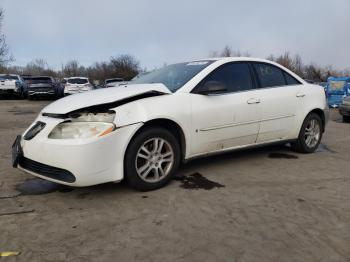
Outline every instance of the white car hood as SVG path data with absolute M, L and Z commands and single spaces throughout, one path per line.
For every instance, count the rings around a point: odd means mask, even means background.
M 157 92 L 167 94 L 171 94 L 171 91 L 167 87 L 162 84 L 137 84 L 135 85 L 130 85 L 99 89 L 79 94 L 72 95 L 58 100 L 50 104 L 43 109 L 41 113 L 58 114 L 66 114 L 73 111 L 80 109 L 85 108 L 92 106 L 106 104 L 116 102 L 124 99 L 151 92 Z

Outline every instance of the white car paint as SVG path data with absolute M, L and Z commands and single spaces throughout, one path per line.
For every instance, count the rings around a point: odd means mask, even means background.
M 7 74 L 9 75 L 4 74 L 0 74 L 0 93 L 3 92 L 8 92 L 10 91 L 14 93 L 19 93 L 20 91 L 20 83 L 22 83 L 24 82 L 21 76 L 13 74 Z M 9 76 L 16 79 L 4 79 L 4 80 L 1 78 L 8 76 Z M 16 83 L 17 81 L 17 85 Z
M 162 84 L 145 84 L 143 85 L 137 85 L 124 87 L 124 86 L 117 87 L 105 89 L 97 89 L 87 93 L 83 93 L 79 94 L 78 99 L 74 96 L 69 96 L 59 100 L 55 101 L 47 106 L 41 111 L 48 113 L 63 114 L 82 108 L 88 107 L 94 105 L 104 104 L 113 102 L 144 93 L 147 91 L 159 91 L 159 92 L 171 94 L 171 91 Z
M 67 81 L 64 88 L 64 94 L 65 96 L 69 95 L 76 94 L 84 92 L 93 90 L 93 86 L 90 82 L 88 78 L 84 77 L 70 77 L 64 79 Z M 83 84 L 74 83 L 70 83 L 70 81 L 75 80 L 81 80 L 79 79 L 87 81 Z
M 130 82 L 127 86 L 97 90 L 61 99 L 44 108 L 33 124 L 37 121 L 45 122 L 47 126 L 31 140 L 21 140 L 24 156 L 35 161 L 59 168 L 68 170 L 76 176 L 76 182 L 68 183 L 42 176 L 34 172 L 24 170 L 34 175 L 59 183 L 75 186 L 85 186 L 114 181 L 121 181 L 124 177 L 124 157 L 126 149 L 134 134 L 147 122 L 158 119 L 166 119 L 172 121 L 178 125 L 184 137 L 185 146 L 183 159 L 186 160 L 203 155 L 259 145 L 272 142 L 293 140 L 297 138 L 302 124 L 306 116 L 314 109 L 327 110 L 326 98 L 322 87 L 309 84 L 287 69 L 275 63 L 266 60 L 240 57 L 213 59 L 215 61 L 199 73 L 173 94 L 162 84 L 144 84 L 134 85 Z M 281 68 L 300 81 L 301 85 L 258 89 L 222 95 L 201 95 L 191 93 L 192 89 L 206 76 L 215 69 L 226 63 L 237 61 L 253 61 L 269 63 Z M 49 139 L 48 134 L 60 123 L 66 120 L 42 115 L 44 114 L 65 114 L 83 108 L 120 101 L 132 97 L 143 94 L 149 92 L 156 92 L 165 94 L 128 102 L 111 108 L 116 114 L 114 121 L 116 130 L 102 137 L 85 139 Z
M 128 81 L 122 81 L 120 82 L 113 82 L 106 84 L 106 88 L 116 87 L 120 86 L 124 86 L 128 84 Z

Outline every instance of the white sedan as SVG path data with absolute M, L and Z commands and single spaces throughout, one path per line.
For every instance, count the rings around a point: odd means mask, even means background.
M 125 179 L 134 188 L 145 191 L 160 188 L 170 181 L 181 162 L 205 155 L 237 149 L 259 146 L 274 143 L 291 143 L 294 149 L 303 153 L 311 153 L 315 151 L 321 140 L 328 117 L 328 110 L 324 91 L 321 86 L 309 84 L 292 72 L 278 64 L 265 60 L 243 57 L 210 59 L 174 64 L 142 76 L 131 82 L 127 86 L 96 90 L 64 98 L 46 106 L 22 136 L 18 136 L 13 146 L 13 166 L 44 179 L 71 186 L 86 186 Z

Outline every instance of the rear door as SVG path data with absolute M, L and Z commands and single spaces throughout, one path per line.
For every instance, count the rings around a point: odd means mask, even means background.
M 302 84 L 292 76 L 280 68 L 271 64 L 254 62 L 252 64 L 258 80 L 260 84 L 260 92 L 259 96 L 261 100 L 261 105 L 262 115 L 257 143 L 286 139 L 289 139 L 294 127 L 295 127 L 298 114 L 302 111 L 302 100 L 305 95 L 302 91 Z
M 189 95 L 191 95 L 192 115 L 192 139 L 191 141 L 192 155 L 204 154 L 209 152 L 218 151 L 230 148 L 252 144 L 256 142 L 261 114 L 258 95 L 260 90 L 255 89 L 256 87 L 252 77 L 252 71 L 249 64 L 244 62 L 236 62 L 222 65 L 211 73 L 196 87 L 194 92 Z M 211 81 L 222 82 L 227 87 L 227 92 L 216 94 L 203 95 L 196 93 L 205 83 Z

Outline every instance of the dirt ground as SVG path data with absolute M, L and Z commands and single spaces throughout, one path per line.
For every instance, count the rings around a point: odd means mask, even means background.
M 0 100 L 0 251 L 20 251 L 20 255 L 0 259 L 4 261 L 185 261 L 267 261 L 350 261 L 350 123 L 342 123 L 337 111 L 333 111 L 321 146 L 317 153 L 306 155 L 291 152 L 288 147 L 283 146 L 235 152 L 194 161 L 182 166 L 176 179 L 163 189 L 147 193 L 135 192 L 123 184 L 106 184 L 87 188 L 71 189 L 46 183 L 11 167 L 10 148 L 17 134 L 21 133 L 33 121 L 37 114 L 49 101 Z M 33 195 L 33 189 L 46 189 L 51 193 Z

